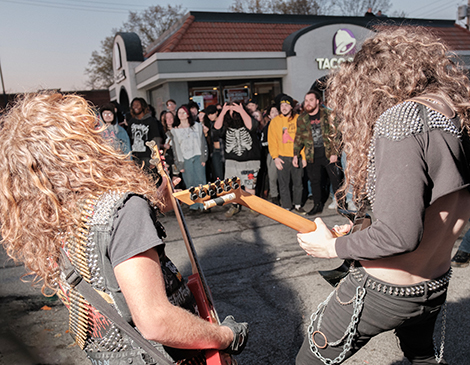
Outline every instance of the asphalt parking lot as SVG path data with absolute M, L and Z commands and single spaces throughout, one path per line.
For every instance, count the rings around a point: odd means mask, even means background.
M 229 219 L 224 217 L 225 207 L 214 207 L 210 213 L 186 216 L 187 223 L 215 301 L 215 305 L 221 319 L 232 313 L 237 320 L 250 322 L 250 340 L 244 352 L 236 358 L 240 365 L 265 364 L 272 365 L 294 364 L 296 354 L 303 340 L 310 315 L 333 289 L 318 275 L 318 270 L 332 269 L 340 264 L 341 260 L 322 260 L 309 257 L 299 248 L 294 231 L 262 215 L 254 216 L 248 209 L 244 209 L 237 215 Z M 1 251 L 0 264 L 0 365 L 7 364 L 88 364 L 87 360 L 68 334 L 67 311 L 60 301 L 42 296 L 39 289 L 19 280 L 25 269 L 7 260 L 5 253 Z M 450 364 L 463 365 L 469 363 L 470 353 L 470 289 L 470 267 L 454 270 L 449 290 L 447 314 L 445 357 Z M 410 364 L 404 358 L 392 333 L 385 333 L 375 338 L 360 352 L 344 364 L 365 364 L 388 365 Z M 175 216 L 171 213 L 161 219 L 167 230 L 167 253 L 186 277 L 191 273 L 190 266 Z M 345 220 L 333 210 L 325 209 L 321 216 L 329 226 L 341 223 Z M 440 326 L 436 326 L 436 334 L 440 336 Z M 309 200 L 305 208 L 312 208 Z

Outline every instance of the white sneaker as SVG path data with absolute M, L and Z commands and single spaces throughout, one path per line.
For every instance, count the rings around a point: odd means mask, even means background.
M 329 204 L 328 209 L 331 209 L 332 210 L 337 208 L 337 203 L 335 199 Z

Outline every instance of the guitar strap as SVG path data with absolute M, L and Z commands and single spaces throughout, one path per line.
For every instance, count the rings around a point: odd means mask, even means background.
M 434 94 L 426 94 L 419 96 L 406 100 L 409 101 L 413 101 L 419 103 L 428 107 L 433 110 L 438 112 L 450 119 L 454 118 L 456 114 L 455 112 L 443 98 L 438 95 Z

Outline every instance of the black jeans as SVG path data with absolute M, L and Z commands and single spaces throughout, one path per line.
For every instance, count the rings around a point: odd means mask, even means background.
M 334 192 L 335 194 L 338 189 L 341 181 L 341 177 L 338 166 L 334 163 L 330 163 L 324 154 L 323 156 L 315 156 L 313 163 L 307 163 L 306 169 L 308 177 L 311 183 L 312 193 L 314 204 L 318 204 L 322 203 L 322 188 L 321 184 L 322 180 L 322 169 L 325 168 L 328 174 Z
M 281 206 L 286 209 L 291 209 L 293 204 L 296 205 L 302 205 L 302 189 L 303 191 L 302 178 L 303 170 L 300 163 L 297 168 L 292 165 L 293 157 L 278 156 L 284 161 L 283 170 L 277 170 L 278 181 L 279 185 L 279 193 L 281 202 Z M 292 179 L 292 190 L 293 192 L 291 200 L 291 192 L 290 183 Z
M 422 295 L 410 296 L 401 296 L 380 292 L 367 287 L 362 309 L 357 326 L 357 331 L 352 342 L 351 348 L 346 354 L 344 360 L 350 357 L 367 343 L 371 338 L 380 333 L 394 329 L 396 334 L 400 341 L 400 346 L 405 355 L 412 364 L 437 364 L 434 354 L 433 339 L 433 333 L 436 319 L 441 307 L 445 302 L 447 294 L 447 285 L 435 291 L 428 291 L 427 286 Z M 317 346 L 323 346 L 326 338 L 329 343 L 339 340 L 344 334 L 353 314 L 353 304 L 343 305 L 355 296 L 357 287 L 364 288 L 368 278 L 389 288 L 390 284 L 381 281 L 367 274 L 362 267 L 355 268 L 364 276 L 360 280 L 350 273 L 340 284 L 327 305 L 322 319 L 321 328 L 318 329 L 319 317 L 313 328 L 323 334 L 316 333 L 314 339 Z M 307 335 L 297 356 L 296 365 L 323 364 L 321 360 L 315 356 L 310 348 L 309 339 Z M 321 355 L 328 359 L 334 359 L 343 351 L 344 341 L 336 346 L 327 345 L 324 349 L 318 349 Z M 339 304 L 338 298 L 344 304 Z M 442 359 L 441 364 L 447 364 Z M 393 287 L 403 287 L 397 285 Z

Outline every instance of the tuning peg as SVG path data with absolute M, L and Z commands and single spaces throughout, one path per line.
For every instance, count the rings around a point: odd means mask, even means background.
M 200 183 L 198 191 L 199 190 L 198 196 L 201 198 L 205 198 L 207 195 L 207 194 L 202 184 L 201 185 Z
M 230 179 L 228 178 L 227 177 L 224 181 L 224 191 L 228 191 L 227 192 L 231 190 L 231 188 Z
M 211 198 L 213 198 L 217 196 L 217 188 L 214 184 L 210 183 L 212 184 L 209 184 L 208 189 L 208 193 Z
M 151 140 L 144 143 L 151 149 L 156 145 L 156 142 L 153 140 Z
M 221 194 L 223 191 L 223 189 L 221 185 L 222 182 L 218 177 L 214 184 L 216 187 L 216 191 L 217 195 Z
M 198 199 L 198 194 L 196 188 L 192 186 L 188 190 L 190 194 L 190 198 L 193 202 L 194 201 Z
M 231 179 L 232 183 L 232 188 L 235 190 L 239 188 L 240 186 L 240 181 L 238 177 L 234 177 Z

